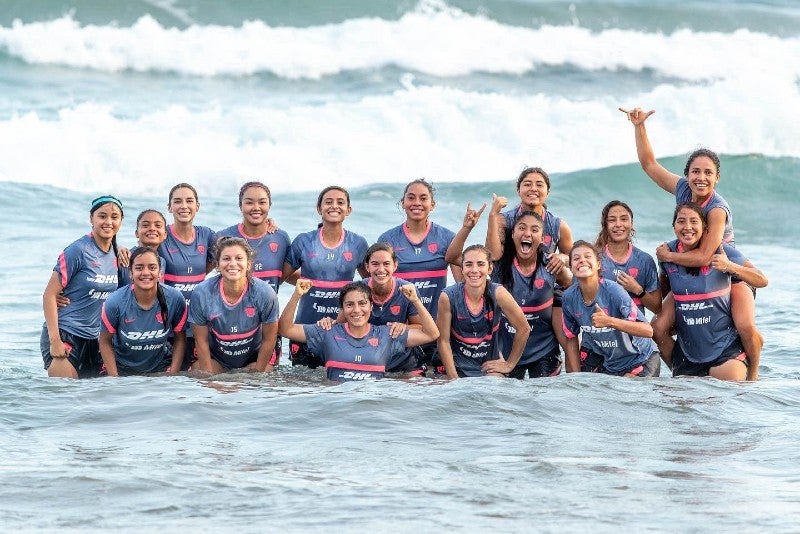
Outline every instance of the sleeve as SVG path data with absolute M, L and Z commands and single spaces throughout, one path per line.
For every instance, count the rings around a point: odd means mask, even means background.
M 63 250 L 58 259 L 54 269 L 59 275 L 62 288 L 66 288 L 72 276 L 79 271 L 82 265 L 83 256 L 80 252 L 80 247 L 72 245 Z
M 743 265 L 748 259 L 736 248 L 726 244 L 723 244 L 723 250 L 728 257 L 729 260 L 739 265 Z
M 315 324 L 304 324 L 303 327 L 306 337 L 306 344 L 309 351 L 319 356 L 326 361 L 326 357 L 324 353 L 324 339 L 325 331 L 320 327 Z
M 262 305 L 260 306 L 261 320 L 262 324 L 270 324 L 278 322 L 279 312 L 279 305 L 277 296 L 271 286 L 265 282 L 262 293 Z
M 206 309 L 207 292 L 203 286 L 199 286 L 193 291 L 189 306 L 189 322 L 193 324 L 202 325 L 207 325 L 208 319 Z
M 211 264 L 214 260 L 215 249 L 218 236 L 216 232 L 208 227 L 208 234 L 206 250 L 206 263 Z
M 636 322 L 636 321 L 643 322 L 645 321 L 644 317 L 638 307 L 633 302 L 629 294 L 620 286 L 616 286 L 615 289 L 618 287 L 621 291 L 615 291 L 611 298 L 612 303 L 619 313 L 619 317 L 623 318 L 626 320 Z
M 119 322 L 119 308 L 117 304 L 118 299 L 109 297 L 103 304 L 101 314 L 101 331 L 109 333 L 113 335 L 116 333 Z
M 302 261 L 304 245 L 303 240 L 303 234 L 296 237 L 290 246 L 286 257 L 285 262 L 290 264 L 295 269 L 302 268 Z
M 400 353 L 404 353 L 407 349 L 408 331 L 407 329 L 406 331 L 395 339 L 391 339 L 391 355 L 395 355 Z M 388 328 L 385 334 L 388 335 Z
M 654 259 L 650 255 L 643 251 L 644 257 L 644 269 L 642 285 L 647 293 L 651 292 L 657 289 L 659 285 L 658 277 L 658 273 Z
M 169 306 L 170 308 L 170 323 L 174 332 L 180 332 L 185 329 L 188 316 L 188 309 L 184 298 L 181 293 L 170 292 Z
M 576 338 L 580 330 L 580 326 L 572 315 L 571 310 L 572 306 L 569 305 L 572 298 L 568 298 L 568 294 L 565 294 L 562 304 L 562 330 L 567 338 Z

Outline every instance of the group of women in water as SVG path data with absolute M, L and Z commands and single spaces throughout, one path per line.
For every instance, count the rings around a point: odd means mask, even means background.
M 328 378 L 339 381 L 379 378 L 388 372 L 410 377 L 436 373 L 451 378 L 487 375 L 536 378 L 577 371 L 641 377 L 658 376 L 662 359 L 676 375 L 709 376 L 731 380 L 756 380 L 762 340 L 754 321 L 754 288 L 765 287 L 768 280 L 734 246 L 731 208 L 714 189 L 720 177 L 720 158 L 705 148 L 690 154 L 682 178 L 666 170 L 656 160 L 644 126 L 652 111 L 624 111 L 634 126 L 638 160 L 652 180 L 676 198 L 673 226 L 676 239 L 657 248 L 658 270 L 652 256 L 634 246 L 633 210 L 617 199 L 603 207 L 597 239 L 574 241 L 568 224 L 546 208 L 551 179 L 541 167 L 525 168 L 516 181 L 519 203 L 509 208 L 506 197 L 492 196 L 484 243 L 466 246 L 467 239 L 488 206 L 467 207 L 461 228 L 456 233 L 431 221 L 435 189 L 424 178 L 407 183 L 400 201 L 407 220 L 381 234 L 374 245 L 343 226 L 352 209 L 349 193 L 338 185 L 325 188 L 317 198 L 318 227 L 292 239 L 270 219 L 271 191 L 262 182 L 247 182 L 238 192 L 242 221 L 218 232 L 193 223 L 201 204 L 196 189 L 183 182 L 170 189 L 167 208 L 172 224 L 158 210 L 145 210 L 136 219 L 137 246 L 130 250 L 118 247 L 115 239 L 123 218 L 123 202 L 111 195 L 97 197 L 90 206 L 91 231 L 61 252 L 43 295 L 44 323 L 40 345 L 49 376 L 85 377 L 182 372 L 216 374 L 236 369 L 270 372 L 279 362 L 285 337 L 292 365 L 326 368 Z M 281 313 L 276 293 L 283 281 L 294 285 L 294 293 Z M 456 283 L 447 286 L 449 269 Z M 655 315 L 646 321 L 646 309 Z

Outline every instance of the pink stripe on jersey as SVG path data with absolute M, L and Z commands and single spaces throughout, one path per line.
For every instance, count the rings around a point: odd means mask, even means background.
M 335 281 L 315 280 L 311 280 L 313 286 L 321 288 L 342 288 L 352 281 Z
M 116 330 L 112 325 L 106 313 L 105 304 L 105 302 L 102 307 L 101 314 L 101 319 L 104 324 L 109 332 L 109 333 L 114 334 L 116 333 Z
M 325 363 L 326 368 L 330 367 L 342 369 L 357 370 L 364 371 L 381 372 L 385 372 L 385 366 L 379 365 L 371 365 L 341 362 L 334 361 L 330 361 Z
M 260 325 L 248 332 L 233 334 L 222 334 L 213 329 L 211 329 L 215 336 L 219 339 L 225 341 L 233 341 L 250 337 L 255 334 L 260 326 Z
M 68 274 L 67 270 L 66 257 L 63 251 L 59 256 L 58 261 L 62 288 L 66 288 L 68 281 Z
M 447 269 L 442 270 L 430 271 L 402 272 L 396 272 L 395 274 L 399 276 L 400 278 L 408 280 L 422 278 L 426 278 L 447 277 Z
M 547 301 L 537 306 L 528 307 L 522 306 L 521 308 L 523 312 L 534 312 L 542 310 L 552 306 L 553 302 L 552 298 Z
M 490 333 L 482 337 L 465 337 L 461 336 L 451 329 L 451 335 L 452 335 L 459 340 L 465 343 L 474 344 L 478 344 L 484 342 L 482 341 L 491 340 L 493 336 L 499 328 L 499 323 L 492 328 Z
M 566 323 L 565 319 L 565 315 L 562 315 L 562 330 L 566 337 L 570 339 L 577 337 L 577 335 L 570 331 L 567 326 Z
M 730 285 L 724 289 L 709 293 L 686 295 L 682 295 L 674 294 L 675 301 L 683 302 L 701 300 L 724 296 L 725 295 L 730 293 Z
M 169 274 L 165 273 L 163 279 L 167 282 L 201 282 L 205 279 L 206 275 L 205 274 L 197 275 L 177 275 Z
M 178 332 L 183 331 L 188 317 L 188 307 L 185 307 L 181 318 L 177 325 L 172 329 L 176 332 Z
M 281 276 L 282 272 L 281 270 L 271 270 L 269 271 L 256 271 L 252 274 L 258 278 L 263 278 L 277 276 Z

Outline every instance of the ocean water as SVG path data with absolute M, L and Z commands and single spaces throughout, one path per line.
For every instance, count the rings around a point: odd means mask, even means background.
M 800 262 L 798 219 L 800 160 L 800 9 L 794 1 L 550 1 L 520 0 L 291 2 L 0 0 L 0 408 L 0 522 L 3 530 L 42 531 L 472 531 L 797 531 L 800 520 L 800 357 L 796 303 L 800 282 L 792 267 Z M 319 372 L 281 367 L 272 376 L 232 375 L 204 381 L 185 377 L 60 380 L 46 378 L 38 350 L 42 292 L 59 250 L 88 230 L 88 202 L 99 193 L 116 193 L 127 205 L 120 243 L 132 245 L 134 216 L 143 208 L 166 208 L 168 188 L 180 180 L 194 184 L 201 195 L 197 223 L 221 229 L 239 220 L 235 193 L 245 180 L 262 179 L 273 189 L 272 217 L 293 236 L 317 224 L 314 202 L 321 187 L 335 183 L 350 187 L 354 211 L 346 225 L 371 240 L 404 219 L 397 203 L 405 183 L 423 175 L 437 186 L 435 221 L 457 230 L 467 203 L 489 202 L 493 192 L 515 198 L 514 181 L 523 165 L 540 165 L 551 173 L 553 187 L 548 206 L 569 223 L 576 238 L 594 239 L 602 205 L 616 197 L 634 208 L 638 246 L 650 251 L 671 236 L 672 199 L 648 180 L 637 164 L 632 129 L 617 107 L 655 108 L 647 127 L 660 162 L 680 174 L 687 153 L 701 144 L 722 153 L 721 191 L 735 214 L 737 245 L 771 280 L 757 297 L 757 322 L 766 338 L 759 383 L 731 384 L 705 379 L 621 380 L 612 377 L 564 374 L 551 380 L 423 380 L 330 385 Z M 482 241 L 484 229 L 478 226 L 469 242 Z

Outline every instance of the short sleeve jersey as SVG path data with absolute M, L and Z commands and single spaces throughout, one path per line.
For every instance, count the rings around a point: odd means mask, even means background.
M 277 294 L 279 287 L 283 266 L 287 256 L 291 242 L 288 234 L 283 230 L 278 230 L 273 233 L 266 233 L 261 236 L 253 238 L 246 235 L 243 230 L 243 225 L 239 223 L 217 232 L 217 237 L 239 237 L 246 240 L 255 253 L 255 258 L 253 264 L 253 276 L 269 283 Z
M 368 246 L 366 241 L 362 236 L 345 230 L 341 241 L 333 247 L 328 247 L 323 244 L 321 238 L 321 228 L 297 236 L 292 243 L 286 261 L 295 269 L 300 268 L 303 277 L 311 280 L 312 287 L 299 303 L 296 319 L 297 324 L 311 324 L 324 317 L 335 318 L 339 312 L 339 290 L 353 280 L 356 270 L 362 263 Z
M 544 223 L 542 240 L 543 250 L 547 255 L 556 252 L 558 247 L 558 243 L 560 240 L 560 229 L 561 219 L 552 213 L 545 209 L 544 214 L 542 218 Z M 526 210 L 519 204 L 517 207 L 505 211 L 500 214 L 505 218 L 506 230 L 511 230 L 516 222 L 519 214 Z
M 255 278 L 249 281 L 245 290 L 237 302 L 229 303 L 222 295 L 222 280 L 219 275 L 205 281 L 198 285 L 190 303 L 189 321 L 193 324 L 208 326 L 209 332 L 209 346 L 212 357 L 228 369 L 241 368 L 256 360 L 262 343 L 262 325 L 277 322 L 279 305 L 276 293 L 268 283 Z
M 726 200 L 715 191 L 701 206 L 703 214 L 706 215 L 714 208 L 720 208 L 724 210 L 726 214 L 726 219 L 722 242 L 734 245 L 734 233 L 732 215 L 730 207 Z M 677 204 L 684 203 L 692 201 L 692 194 L 687 178 L 683 177 L 678 180 L 675 196 Z
M 166 302 L 167 318 L 163 317 L 160 304 L 157 299 L 149 309 L 143 309 L 136 300 L 132 286 L 125 286 L 114 292 L 104 304 L 102 312 L 102 331 L 112 334 L 112 342 L 117 363 L 144 373 L 149 372 L 156 368 L 164 358 L 171 356 L 171 345 L 167 339 L 172 337 L 172 332 L 181 332 L 185 327 L 188 312 L 184 298 L 178 290 L 162 284 L 161 288 Z
M 497 335 L 499 327 L 501 313 L 496 297 L 496 292 L 499 284 L 489 283 L 489 294 L 493 303 L 488 303 L 483 298 L 481 310 L 477 313 L 473 313 L 468 307 L 466 302 L 464 282 L 448 286 L 443 292 L 449 297 L 451 316 L 450 343 L 456 368 L 466 376 L 481 376 L 485 373 L 480 369 L 483 362 L 498 359 Z
M 405 223 L 391 229 L 380 235 L 377 241 L 390 244 L 393 248 L 398 260 L 397 276 L 415 284 L 420 299 L 435 320 L 438 309 L 438 298 L 447 283 L 448 270 L 448 264 L 445 260 L 445 254 L 455 235 L 452 231 L 435 223 L 431 222 L 427 234 L 420 242 L 412 242 L 407 230 Z
M 619 272 L 623 272 L 634 278 L 644 289 L 648 293 L 656 290 L 658 286 L 658 273 L 654 259 L 649 254 L 630 244 L 625 258 L 618 262 L 611 256 L 606 247 L 601 258 L 601 277 L 615 282 Z M 644 315 L 645 309 L 640 299 L 629 293 L 633 301 Z
M 118 272 L 117 259 L 112 248 L 107 252 L 100 249 L 90 233 L 73 242 L 60 253 L 53 270 L 58 274 L 64 296 L 70 299 L 69 305 L 58 309 L 59 328 L 76 336 L 86 339 L 95 339 L 99 336 L 101 311 L 103 303 L 118 287 Z
M 605 368 L 609 371 L 615 373 L 627 371 L 646 361 L 655 350 L 655 344 L 651 338 L 633 336 L 610 327 L 593 327 L 592 318 L 598 304 L 610 316 L 624 320 L 646 322 L 643 314 L 634 304 L 627 292 L 618 283 L 600 278 L 600 287 L 595 299 L 589 304 L 584 303 L 579 285 L 575 283 L 565 290 L 562 301 L 563 311 L 563 330 L 567 338 L 574 338 L 581 334 L 581 348 L 602 356 Z
M 328 379 L 338 381 L 368 380 L 382 378 L 385 373 L 387 365 L 393 355 L 405 351 L 408 334 L 407 330 L 395 339 L 390 338 L 388 326 L 371 325 L 367 336 L 356 338 L 351 335 L 347 324 L 335 324 L 331 330 L 325 330 L 315 324 L 305 324 L 303 326 L 309 348 L 313 353 L 321 355 L 324 360 Z
M 660 267 L 663 274 L 668 277 L 675 301 L 676 315 L 677 341 L 687 358 L 694 363 L 706 363 L 715 360 L 739 337 L 732 320 L 730 301 L 731 276 L 708 266 L 693 270 L 694 274 L 684 267 L 668 262 L 661 262 Z M 723 249 L 731 261 L 740 265 L 746 263 L 746 258 L 732 246 L 723 243 Z M 671 251 L 680 252 L 682 248 L 676 239 L 668 244 Z
M 392 289 L 389 295 L 386 299 L 381 301 L 377 300 L 374 293 L 372 297 L 372 311 L 369 323 L 376 325 L 385 325 L 391 322 L 407 322 L 409 317 L 418 315 L 416 309 L 402 293 L 399 288 L 410 282 L 394 277 L 392 278 Z M 366 278 L 362 280 L 372 289 L 372 285 L 371 278 Z
M 166 261 L 164 277 L 164 283 L 181 291 L 188 304 L 194 288 L 206 278 L 206 265 L 212 262 L 213 249 L 216 239 L 214 231 L 207 227 L 201 226 L 194 226 L 194 239 L 188 242 L 181 241 L 174 232 L 174 225 L 168 225 L 167 237 L 159 247 L 158 252 Z

